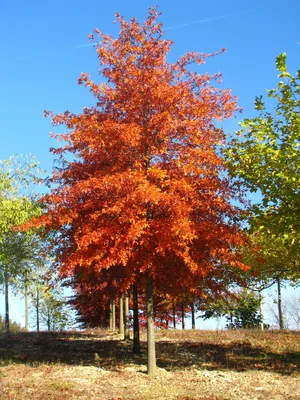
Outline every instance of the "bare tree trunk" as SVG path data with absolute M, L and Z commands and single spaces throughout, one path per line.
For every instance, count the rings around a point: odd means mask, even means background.
M 50 310 L 48 305 L 48 309 L 47 322 L 48 331 L 51 331 L 51 323 Z
M 260 328 L 263 332 L 264 329 L 263 314 L 262 304 L 263 306 L 263 297 L 261 293 L 261 289 L 258 293 L 259 305 L 260 321 L 261 319 L 260 324 Z
M 229 311 L 230 321 L 230 329 L 233 329 L 233 325 L 234 327 L 233 322 L 233 315 L 231 310 Z
M 38 333 L 40 331 L 39 316 L 39 303 L 40 297 L 39 288 L 37 285 L 36 294 L 36 329 Z
M 151 375 L 155 374 L 156 370 L 156 361 L 155 346 L 154 323 L 154 317 L 153 294 L 153 282 L 151 277 L 147 273 L 146 278 L 146 296 L 147 318 L 147 375 Z
M 195 311 L 194 304 L 192 301 L 191 305 L 191 309 L 192 325 L 192 329 L 195 329 Z
M 184 307 L 184 303 L 181 304 L 182 321 L 182 330 L 186 329 L 185 328 L 185 316 Z
M 138 305 L 138 290 L 136 285 L 133 285 L 133 325 L 134 331 L 133 344 L 133 353 L 136 354 L 140 354 L 140 344 L 139 325 Z
M 113 329 L 113 323 L 112 308 L 112 300 L 110 300 L 109 309 L 109 330 L 112 331 Z
M 176 329 L 176 310 L 174 302 L 173 305 L 173 328 Z
M 282 309 L 282 304 L 281 291 L 280 278 L 278 277 L 276 278 L 277 282 L 278 298 L 278 311 L 279 323 L 279 327 L 282 331 L 284 328 L 284 323 Z
M 112 302 L 112 331 L 115 332 L 116 330 L 116 314 L 115 299 L 113 299 Z
M 4 271 L 5 285 L 5 331 L 8 332 L 10 331 L 10 327 L 9 308 L 9 290 L 8 273 L 7 268 L 6 266 Z
M 124 309 L 123 305 L 124 301 L 124 297 L 122 294 L 119 299 L 119 333 L 122 335 L 124 335 Z
M 125 318 L 124 329 L 124 340 L 130 340 L 129 323 L 129 294 L 127 290 L 125 294 L 124 309 Z
M 28 301 L 28 273 L 29 272 L 25 271 L 25 283 L 24 281 L 25 287 L 25 331 L 28 332 L 29 330 L 29 318 Z

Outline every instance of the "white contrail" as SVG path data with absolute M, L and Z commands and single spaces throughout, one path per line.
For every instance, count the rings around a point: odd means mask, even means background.
M 182 24 L 164 28 L 164 31 L 180 28 L 198 24 L 211 22 L 224 19 L 235 17 L 245 14 L 255 11 L 255 9 L 248 9 L 243 11 L 235 13 L 227 14 L 215 17 L 193 21 Z
M 14 61 L 23 61 L 30 60 L 31 58 L 31 56 L 18 56 L 14 58 Z
M 89 42 L 91 43 L 81 44 L 71 46 L 71 48 L 75 49 L 84 48 L 90 47 L 94 45 L 94 42 Z
M 184 27 L 187 27 L 192 25 L 211 22 L 228 18 L 235 17 L 255 11 L 255 9 L 248 9 L 240 12 L 223 15 L 195 21 L 188 22 L 183 24 L 173 26 L 164 28 L 163 30 L 166 31 Z M 91 43 L 74 45 L 70 48 L 77 49 L 90 47 L 94 45 L 94 42 Z

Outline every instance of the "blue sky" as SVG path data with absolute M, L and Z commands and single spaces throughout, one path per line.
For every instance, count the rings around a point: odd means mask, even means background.
M 165 37 L 174 41 L 169 60 L 173 61 L 188 51 L 213 52 L 225 47 L 227 52 L 211 60 L 205 66 L 201 66 L 200 72 L 223 72 L 224 86 L 232 89 L 232 93 L 239 98 L 239 105 L 244 109 L 243 116 L 239 114 L 224 126 L 228 132 L 236 130 L 240 118 L 252 116 L 254 97 L 264 93 L 266 88 L 273 88 L 276 84 L 275 57 L 282 52 L 288 53 L 288 68 L 293 73 L 300 68 L 300 27 L 299 23 L 300 7 L 300 0 L 257 0 L 231 1 L 217 0 L 205 1 L 197 0 L 174 1 L 168 0 L 113 0 L 109 1 L 49 0 L 14 0 L 1 3 L 0 10 L 0 44 L 1 48 L 0 79 L 0 160 L 14 154 L 34 153 L 44 169 L 50 172 L 53 164 L 53 157 L 49 151 L 49 147 L 55 147 L 55 141 L 49 138 L 49 133 L 52 129 L 50 120 L 42 118 L 44 109 L 60 112 L 67 110 L 80 113 L 83 106 L 93 105 L 93 100 L 88 90 L 77 85 L 77 80 L 81 72 L 89 72 L 96 81 L 98 66 L 95 50 L 88 43 L 88 34 L 95 28 L 112 35 L 118 35 L 118 26 L 113 24 L 115 11 L 127 18 L 136 17 L 140 22 L 145 19 L 148 7 L 157 5 L 162 13 L 160 20 L 165 26 Z
M 272 88 L 276 83 L 275 57 L 284 50 L 288 55 L 288 65 L 292 73 L 299 69 L 300 39 L 300 28 L 299 24 L 300 6 L 299 0 L 268 0 L 260 1 L 214 0 L 206 2 L 199 0 L 172 1 L 168 0 L 118 0 L 104 1 L 54 0 L 50 1 L 12 0 L 1 5 L 0 20 L 0 44 L 1 48 L 0 79 L 0 160 L 16 153 L 34 153 L 41 162 L 42 167 L 50 171 L 54 162 L 48 149 L 56 143 L 48 137 L 52 129 L 50 120 L 42 118 L 44 109 L 60 112 L 68 109 L 75 112 L 80 112 L 83 106 L 91 105 L 93 101 L 88 90 L 77 85 L 77 80 L 81 72 L 89 72 L 97 80 L 98 65 L 95 50 L 88 46 L 88 34 L 96 27 L 106 33 L 117 35 L 119 26 L 113 24 L 115 12 L 120 12 L 127 20 L 134 16 L 140 21 L 144 20 L 149 6 L 158 5 L 162 14 L 160 19 L 166 29 L 165 36 L 175 42 L 169 60 L 176 59 L 187 51 L 213 52 L 225 47 L 227 52 L 209 61 L 200 71 L 223 72 L 224 87 L 231 88 L 234 95 L 238 96 L 240 105 L 244 110 L 244 116 L 249 116 L 253 111 L 254 96 L 264 94 L 265 88 Z M 238 114 L 236 118 L 225 125 L 228 131 L 235 130 L 242 115 Z

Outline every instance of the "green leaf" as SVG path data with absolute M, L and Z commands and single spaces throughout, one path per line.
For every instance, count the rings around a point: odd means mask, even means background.
M 261 96 L 257 97 L 255 99 L 254 105 L 255 103 L 255 109 L 259 111 L 265 109 L 265 104 L 264 106 L 263 97 Z
M 250 222 L 256 229 L 271 233 L 276 237 L 284 241 L 292 253 L 297 251 L 296 247 L 300 240 L 299 219 L 298 221 L 299 200 L 300 140 L 299 98 L 300 88 L 296 78 L 286 71 L 286 53 L 277 56 L 276 65 L 281 72 L 276 89 L 267 90 L 267 96 L 272 99 L 268 112 L 269 103 L 264 103 L 262 96 L 255 98 L 255 109 L 260 113 L 258 117 L 245 119 L 240 123 L 241 129 L 239 136 L 230 146 L 226 155 L 231 174 L 239 180 L 239 187 L 244 186 L 246 191 L 261 193 L 261 200 L 256 206 L 252 206 L 249 210 L 249 214 L 255 217 L 257 223 Z M 283 81 L 282 78 L 290 78 Z
M 276 57 L 276 66 L 277 70 L 281 71 L 282 72 L 287 72 L 286 63 L 286 57 L 287 57 L 286 53 L 283 53 Z

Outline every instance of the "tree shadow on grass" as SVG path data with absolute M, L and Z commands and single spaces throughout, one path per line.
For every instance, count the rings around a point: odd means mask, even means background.
M 192 366 L 197 369 L 204 368 L 208 370 L 233 370 L 237 371 L 256 370 L 264 370 L 275 371 L 282 374 L 287 375 L 300 372 L 300 352 L 291 352 L 282 354 L 266 351 L 262 346 L 252 346 L 251 344 L 234 342 L 227 344 L 197 343 L 193 342 L 185 341 L 178 343 L 162 343 L 158 343 L 159 355 L 159 364 L 164 368 L 168 370 L 177 370 L 183 368 L 187 368 Z
M 70 334 L 66 333 L 42 332 L 38 333 L 26 332 L 14 334 L 8 334 L 0 336 L 0 363 L 4 364 L 9 362 L 24 363 L 32 365 L 43 363 L 49 364 L 54 363 L 58 363 L 70 365 L 77 365 L 94 366 L 106 368 L 111 368 L 115 366 L 130 363 L 134 357 L 131 353 L 131 343 L 118 340 L 114 340 L 113 334 L 111 337 L 82 333 L 75 333 Z
M 43 364 L 59 363 L 69 365 L 78 365 L 93 366 L 109 370 L 118 370 L 129 366 L 146 364 L 146 342 L 141 342 L 141 355 L 132 355 L 132 343 L 121 341 L 117 335 L 100 335 L 82 332 L 70 333 L 55 333 L 47 332 L 35 333 L 31 332 L 27 333 L 23 332 L 15 334 L 5 334 L 0 336 L 0 365 L 5 365 L 11 363 L 20 363 L 35 366 Z M 231 342 L 226 344 L 208 343 L 201 341 L 169 341 L 157 341 L 157 365 L 169 371 L 177 371 L 189 368 L 215 370 L 232 370 L 236 371 L 255 370 L 265 370 L 274 371 L 285 375 L 300 372 L 300 352 L 276 353 L 267 351 L 261 346 L 254 346 L 249 343 Z

